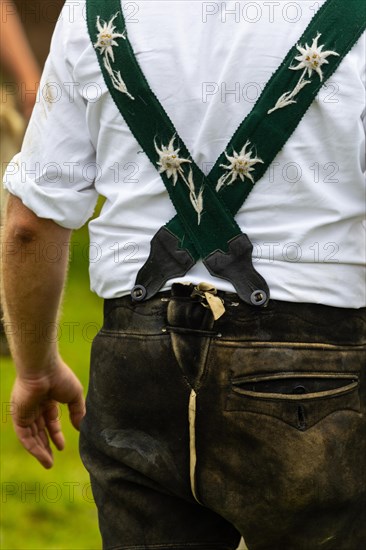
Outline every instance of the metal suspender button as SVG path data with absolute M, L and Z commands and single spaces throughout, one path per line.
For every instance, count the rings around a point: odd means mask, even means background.
M 251 293 L 250 300 L 253 305 L 260 306 L 266 303 L 267 301 L 267 294 L 265 291 L 261 290 L 257 290 Z
M 145 287 L 141 285 L 135 285 L 131 291 L 131 295 L 133 300 L 136 301 L 143 301 L 147 294 L 147 291 Z

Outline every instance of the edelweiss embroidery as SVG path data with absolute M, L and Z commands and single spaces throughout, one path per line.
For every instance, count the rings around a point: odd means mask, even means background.
M 97 17 L 96 25 L 99 32 L 98 34 L 97 41 L 94 45 L 95 48 L 99 48 L 102 55 L 110 56 L 111 60 L 114 62 L 113 46 L 119 46 L 115 39 L 120 38 L 126 39 L 125 31 L 122 33 L 114 33 L 116 27 L 113 24 L 114 19 L 117 17 L 118 13 L 111 18 L 111 19 L 108 23 L 104 21 L 102 26 L 100 16 Z
M 202 186 L 198 194 L 196 192 L 193 177 L 193 173 L 191 167 L 187 179 L 184 173 L 182 166 L 185 163 L 191 163 L 190 160 L 179 157 L 180 148 L 175 148 L 174 141 L 176 136 L 174 135 L 167 146 L 162 145 L 160 150 L 154 140 L 155 148 L 159 156 L 159 160 L 157 164 L 159 167 L 159 173 L 166 172 L 167 178 L 173 178 L 173 185 L 175 186 L 179 177 L 181 177 L 184 182 L 187 186 L 190 192 L 190 200 L 198 216 L 198 225 L 200 224 L 201 218 L 201 214 L 203 210 L 203 188 Z
M 295 98 L 303 87 L 312 82 L 305 78 L 307 72 L 309 78 L 312 78 L 313 71 L 317 73 L 321 81 L 323 81 L 322 65 L 329 63 L 327 59 L 330 55 L 340 56 L 337 52 L 329 50 L 323 52 L 324 45 L 318 46 L 318 41 L 321 35 L 319 32 L 315 39 L 314 37 L 311 47 L 306 44 L 304 48 L 300 45 L 296 46 L 301 55 L 294 58 L 300 63 L 295 67 L 292 66 L 288 69 L 295 70 L 299 70 L 304 69 L 302 74 L 297 84 L 293 90 L 282 95 L 278 100 L 274 108 L 270 109 L 267 114 L 269 114 L 278 109 L 280 109 L 296 102 Z
M 111 61 L 114 62 L 114 56 L 113 47 L 118 45 L 117 38 L 122 38 L 126 41 L 126 30 L 121 33 L 115 32 L 116 26 L 112 24 L 118 14 L 117 12 L 110 20 L 108 23 L 104 21 L 102 23 L 99 15 L 98 14 L 96 24 L 98 31 L 97 41 L 94 45 L 94 49 L 98 48 L 103 56 L 103 63 L 111 79 L 113 86 L 119 91 L 126 94 L 133 100 L 134 98 L 128 91 L 126 86 L 122 78 L 120 71 L 114 71 L 111 65 Z
M 175 134 L 167 146 L 162 145 L 161 149 L 158 148 L 156 142 L 154 142 L 155 148 L 159 156 L 159 160 L 156 165 L 160 166 L 159 173 L 166 172 L 169 179 L 173 176 L 173 185 L 175 185 L 179 176 L 184 176 L 183 170 L 181 165 L 184 163 L 191 163 L 191 161 L 187 159 L 180 158 L 179 153 L 180 149 L 178 148 L 175 149 L 174 146 Z
M 216 193 L 225 185 L 229 185 L 231 184 L 239 177 L 243 182 L 245 177 L 249 179 L 254 183 L 254 179 L 251 173 L 254 169 L 253 166 L 258 163 L 264 163 L 260 158 L 253 156 L 251 151 L 247 152 L 247 148 L 251 145 L 249 141 L 247 141 L 239 153 L 233 150 L 233 156 L 229 156 L 225 150 L 225 155 L 230 163 L 229 165 L 220 164 L 220 167 L 224 168 L 229 171 L 218 179 L 216 187 Z M 231 178 L 229 182 L 229 178 Z

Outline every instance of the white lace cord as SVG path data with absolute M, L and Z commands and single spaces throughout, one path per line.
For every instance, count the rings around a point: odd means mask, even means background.
M 201 504 L 198 497 L 197 493 L 196 484 L 196 465 L 197 461 L 196 444 L 196 431 L 195 427 L 196 421 L 196 400 L 197 396 L 196 392 L 192 389 L 190 394 L 188 410 L 189 422 L 189 428 L 190 450 L 190 480 L 191 490 L 194 497 L 197 502 Z
M 194 294 L 201 296 L 206 302 L 205 304 L 202 300 L 201 304 L 202 306 L 210 309 L 215 321 L 219 319 L 225 312 L 224 302 L 217 294 L 217 290 L 214 286 L 209 283 L 203 282 L 194 287 Z

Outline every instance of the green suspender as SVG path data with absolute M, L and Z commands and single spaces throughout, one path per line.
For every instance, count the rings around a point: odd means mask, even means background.
M 137 62 L 128 38 L 120 0 L 88 0 L 87 5 L 87 19 L 89 32 L 108 88 L 121 114 L 135 137 L 153 164 L 158 170 L 178 214 L 153 238 L 150 257 L 139 273 L 137 279 L 138 286 L 133 293 L 134 299 L 146 299 L 156 293 L 169 278 L 185 274 L 200 257 L 213 275 L 230 280 L 243 300 L 256 305 L 264 305 L 268 300 L 269 293 L 265 281 L 254 269 L 251 262 L 251 244 L 233 219 L 254 185 L 262 176 L 294 131 L 324 83 L 334 72 L 366 27 L 366 0 L 327 0 L 314 16 L 306 30 L 269 81 L 251 112 L 237 129 L 224 152 L 220 156 L 207 177 L 194 162 L 173 124 L 149 86 Z

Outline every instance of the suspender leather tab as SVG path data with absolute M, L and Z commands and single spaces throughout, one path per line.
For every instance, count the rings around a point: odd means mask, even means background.
M 252 263 L 252 254 L 253 246 L 246 234 L 242 234 L 229 241 L 229 249 L 227 253 L 217 250 L 204 259 L 203 262 L 211 275 L 227 280 L 232 283 L 237 293 L 243 301 L 255 306 L 263 306 L 267 305 L 269 298 L 269 290 L 268 286 L 264 280 L 254 269 Z
M 170 279 L 183 276 L 193 267 L 195 261 L 186 249 L 179 247 L 179 242 L 176 236 L 169 231 L 166 227 L 162 227 L 153 238 L 150 244 L 150 254 L 144 265 L 140 270 L 137 276 L 135 285 L 131 292 L 132 300 L 139 301 L 147 300 L 156 294 L 164 285 Z

